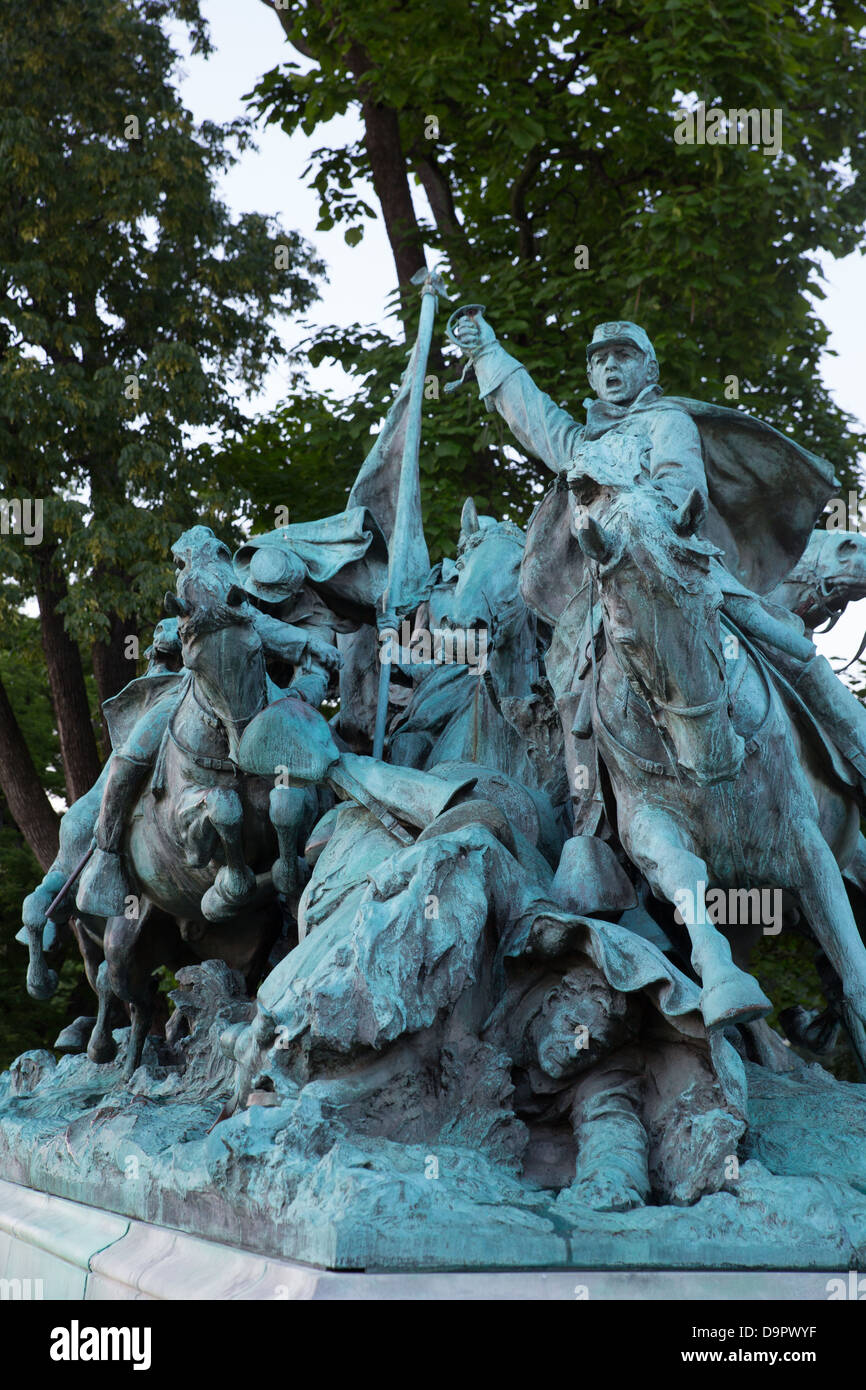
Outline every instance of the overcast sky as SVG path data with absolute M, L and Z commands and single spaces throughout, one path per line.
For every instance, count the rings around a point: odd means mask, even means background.
M 352 116 L 333 120 L 326 133 L 309 139 L 298 133 L 290 138 L 276 127 L 260 130 L 257 151 L 247 151 L 224 179 L 222 195 L 236 212 L 255 211 L 277 215 L 285 226 L 306 235 L 328 266 L 328 279 L 319 302 L 309 313 L 310 322 L 321 324 L 375 323 L 394 330 L 384 322 L 385 304 L 394 287 L 392 258 L 381 222 L 369 223 L 359 248 L 347 247 L 341 229 L 316 233 L 317 197 L 305 187 L 303 172 L 315 147 L 358 138 L 359 122 Z M 216 51 L 208 60 L 189 54 L 189 43 L 178 43 L 185 56 L 181 83 L 183 99 L 198 120 L 230 121 L 244 112 L 243 96 L 266 70 L 289 57 L 302 61 L 285 44 L 277 17 L 258 0 L 203 0 L 202 6 Z M 828 355 L 821 364 L 822 375 L 838 403 L 862 422 L 866 417 L 862 386 L 866 356 L 863 343 L 866 296 L 866 257 L 856 254 L 839 261 L 825 258 L 826 296 L 820 312 L 830 329 L 835 358 Z M 852 655 L 866 626 L 866 600 L 850 607 L 837 628 L 819 643 L 830 659 Z M 275 369 L 254 407 L 263 410 L 275 405 L 285 393 L 283 373 Z M 340 373 L 323 365 L 312 379 L 339 391 Z M 301 325 L 288 324 L 284 333 L 290 345 L 304 335 Z M 375 196 L 369 188 L 366 200 L 375 207 Z M 556 394 L 556 383 L 543 383 Z

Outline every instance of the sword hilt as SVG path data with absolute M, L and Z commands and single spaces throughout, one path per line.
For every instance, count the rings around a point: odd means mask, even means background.
M 474 318 L 476 314 L 484 314 L 487 306 L 480 304 L 465 304 L 458 307 L 449 317 L 445 331 L 449 340 L 465 352 L 465 348 L 456 332 L 456 325 L 462 317 Z M 467 358 L 460 377 L 457 381 L 447 383 L 443 389 L 443 394 L 450 394 L 460 388 L 474 371 L 474 365 L 471 359 Z

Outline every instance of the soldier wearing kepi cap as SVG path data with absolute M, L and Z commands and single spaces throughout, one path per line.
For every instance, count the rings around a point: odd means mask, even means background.
M 659 369 L 653 344 L 642 326 L 618 319 L 596 325 L 586 349 L 588 379 L 597 399 L 586 401 L 587 421 L 583 426 L 535 386 L 525 369 L 498 343 L 492 329 L 479 312 L 458 321 L 455 335 L 473 360 L 481 394 L 489 407 L 501 413 L 521 444 L 555 472 L 566 474 L 573 490 L 583 474 L 599 486 L 650 485 L 664 493 L 673 505 L 679 506 L 695 487 L 706 500 L 707 486 L 698 427 L 683 408 L 647 409 L 660 404 Z M 583 522 L 579 488 L 572 509 L 572 529 Z
M 709 558 L 730 616 L 788 679 L 841 754 L 855 770 L 866 795 L 866 711 L 810 643 L 799 620 L 761 599 L 795 566 L 836 483 L 830 465 L 765 424 L 743 412 L 688 398 L 665 396 L 659 385 L 659 366 L 653 345 L 644 328 L 628 320 L 605 321 L 594 328 L 586 350 L 588 379 L 596 397 L 586 401 L 586 424 L 581 424 L 535 385 L 525 368 L 502 347 L 476 305 L 456 320 L 453 336 L 473 362 L 481 395 L 489 408 L 501 414 L 521 445 L 569 483 L 548 493 L 530 522 L 520 584 L 526 601 L 556 628 L 547 666 L 569 737 L 588 733 L 585 654 L 595 625 L 589 610 L 590 588 L 583 557 L 574 539 L 590 514 L 602 520 L 606 507 L 621 489 L 651 487 L 678 508 L 687 500 L 701 518 L 703 537 L 719 549 Z
M 586 349 L 587 363 L 592 355 L 603 348 L 613 346 L 632 346 L 653 361 L 657 361 L 653 344 L 643 328 L 629 321 L 613 321 L 600 324 L 594 330 L 592 338 Z

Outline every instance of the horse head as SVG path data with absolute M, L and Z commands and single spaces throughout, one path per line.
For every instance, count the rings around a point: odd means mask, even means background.
M 192 672 L 194 693 L 205 709 L 210 708 L 226 729 L 232 759 L 236 756 L 239 739 L 246 726 L 268 701 L 264 646 L 254 621 L 254 610 L 244 591 L 236 583 L 229 550 L 207 527 L 197 526 L 180 537 L 171 550 L 178 570 L 177 592 L 165 594 L 166 611 L 177 618 L 185 668 Z
M 672 745 L 678 766 L 699 786 L 711 785 L 734 778 L 742 766 L 745 744 L 731 724 L 725 662 L 722 652 L 719 613 L 723 594 L 713 580 L 709 561 L 718 549 L 697 535 L 707 508 L 702 495 L 695 489 L 677 511 L 663 495 L 634 489 L 617 493 L 600 523 L 591 518 L 577 535 L 598 589 L 607 641 L 634 692 L 644 701 L 659 732 Z
M 849 603 L 866 597 L 866 537 L 857 532 L 822 530 L 813 531 L 803 556 L 782 582 L 768 595 L 772 601 L 790 609 L 802 619 L 806 628 L 811 631 L 823 623 L 832 627 Z
M 472 498 L 468 498 L 463 507 L 456 565 L 457 582 L 447 601 L 445 621 L 449 626 L 484 635 L 491 648 L 505 649 L 521 633 L 526 622 L 528 611 L 520 592 L 519 581 L 526 535 L 510 521 L 494 521 L 489 518 L 480 519 Z

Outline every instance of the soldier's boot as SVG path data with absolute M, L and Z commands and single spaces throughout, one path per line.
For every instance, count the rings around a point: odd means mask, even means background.
M 583 1086 L 579 1084 L 572 1112 L 572 1122 L 578 1149 L 576 1176 L 569 1190 L 570 1196 L 597 1211 L 626 1211 L 645 1204 L 650 1197 L 650 1181 L 648 1173 L 649 1139 L 640 1114 L 640 1078 L 618 1070 L 615 1063 L 602 1060 L 598 1066 L 599 1076 L 589 1076 Z
M 104 788 L 95 834 L 96 848 L 79 881 L 75 904 L 80 912 L 104 918 L 124 915 L 127 899 L 132 892 L 121 854 L 124 833 L 134 801 L 150 770 L 150 763 L 135 761 L 115 751 Z
M 833 671 L 825 657 L 816 655 L 804 668 L 794 682 L 794 687 L 812 713 L 825 724 L 844 758 L 851 763 L 866 785 L 866 709 Z

